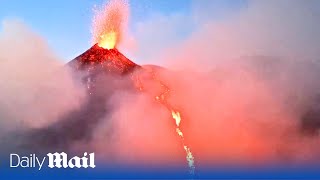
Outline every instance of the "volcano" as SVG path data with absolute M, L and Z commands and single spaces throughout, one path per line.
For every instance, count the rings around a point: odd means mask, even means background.
M 121 53 L 116 49 L 105 49 L 95 44 L 95 45 L 85 52 L 67 64 L 71 66 L 71 67 L 81 71 L 85 70 L 89 73 L 98 73 L 96 72 L 111 73 L 121 75 L 123 75 L 133 71 L 135 68 L 139 67 L 139 66 L 127 58 Z
M 87 91 L 86 101 L 80 108 L 66 114 L 58 121 L 46 127 L 39 129 L 34 129 L 24 133 L 24 143 L 17 149 L 24 149 L 33 152 L 38 152 L 52 150 L 60 151 L 65 151 L 75 143 L 80 142 L 90 142 L 91 139 L 95 130 L 104 119 L 108 119 L 108 117 L 112 112 L 114 104 L 108 103 L 113 94 L 121 90 L 136 92 L 136 89 L 132 78 L 135 70 L 141 68 L 140 66 L 130 60 L 116 49 L 104 49 L 96 44 L 82 54 L 77 57 L 66 64 L 67 67 L 72 69 L 76 77 L 80 81 Z
M 42 154 L 51 151 L 72 153 L 72 147 L 76 144 L 89 144 L 94 138 L 95 131 L 102 125 L 106 125 L 106 121 L 112 120 L 112 115 L 117 106 L 116 100 L 111 100 L 114 94 L 121 95 L 119 92 L 131 93 L 144 93 L 167 109 L 172 116 L 171 120 L 174 128 L 176 130 L 178 143 L 181 144 L 181 148 L 185 151 L 186 158 L 190 173 L 193 174 L 195 169 L 194 162 L 194 157 L 189 146 L 185 141 L 184 134 L 180 128 L 180 122 L 184 119 L 178 108 L 171 104 L 168 100 L 171 94 L 171 90 L 167 84 L 162 82 L 157 73 L 157 66 L 140 66 L 130 60 L 116 49 L 105 49 L 96 44 L 79 56 L 67 63 L 67 68 L 71 68 L 75 79 L 78 83 L 80 81 L 86 92 L 86 99 L 81 107 L 65 114 L 57 121 L 45 127 L 38 129 L 32 129 L 22 133 L 23 139 L 23 143 L 18 145 L 19 147 L 14 149 L 20 149 L 29 152 L 38 153 Z M 161 88 L 155 94 L 148 92 L 148 86 L 153 85 Z M 110 128 L 110 138 L 112 135 L 112 125 L 104 128 Z M 145 83 L 140 80 L 143 79 Z
M 100 91 L 108 89 L 107 87 L 100 87 L 107 85 L 115 87 L 120 87 L 114 84 L 114 79 L 127 79 L 128 76 L 133 73 L 135 69 L 139 69 L 141 67 L 130 60 L 121 53 L 115 48 L 109 50 L 101 47 L 97 44 L 96 44 L 82 54 L 71 61 L 67 65 L 77 74 L 82 78 L 82 83 L 87 86 L 89 94 L 99 96 L 107 96 L 109 95 Z

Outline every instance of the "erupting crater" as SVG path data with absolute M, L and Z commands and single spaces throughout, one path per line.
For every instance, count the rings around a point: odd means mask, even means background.
M 182 143 L 182 148 L 185 152 L 190 174 L 194 174 L 195 168 L 194 157 L 188 144 L 185 140 L 183 132 L 180 126 L 183 120 L 181 113 L 178 109 L 169 103 L 168 98 L 171 93 L 170 87 L 159 78 L 155 68 L 146 69 L 142 66 L 138 65 L 127 58 L 115 48 L 111 49 L 102 47 L 98 44 L 95 44 L 94 46 L 70 62 L 69 65 L 79 71 L 88 73 L 83 80 L 83 82 L 89 90 L 91 100 L 98 96 L 97 100 L 90 101 L 94 103 L 103 99 L 109 94 L 105 92 L 106 88 L 103 86 L 113 83 L 111 78 L 106 80 L 108 81 L 98 82 L 100 78 L 104 79 L 104 75 L 118 75 L 122 78 L 129 80 L 137 92 L 143 92 L 149 95 L 144 87 L 143 83 L 140 79 L 140 73 L 143 72 L 147 73 L 153 83 L 159 84 L 162 89 L 155 97 L 149 97 L 153 98 L 168 110 L 171 115 L 176 133 L 179 137 L 177 143 Z M 96 107 L 95 112 L 99 112 L 100 107 Z M 89 108 L 94 106 L 89 104 Z M 139 68 L 139 71 L 134 71 Z
M 95 44 L 95 45 L 85 52 L 68 63 L 69 65 L 78 70 L 87 70 L 89 73 L 93 71 L 98 68 L 103 69 L 107 72 L 109 72 L 119 74 L 125 74 L 131 71 L 139 66 L 127 58 L 121 53 L 116 49 L 110 49 L 104 48 L 99 46 L 99 44 Z

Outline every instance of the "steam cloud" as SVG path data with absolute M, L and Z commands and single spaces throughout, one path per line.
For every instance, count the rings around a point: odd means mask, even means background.
M 159 76 L 173 90 L 169 101 L 182 112 L 181 129 L 194 154 L 196 166 L 202 163 L 237 162 L 261 162 L 277 160 L 303 161 L 312 159 L 319 156 L 318 134 L 306 135 L 301 131 L 304 115 L 318 107 L 317 97 L 320 87 L 316 82 L 320 74 L 319 56 L 320 28 L 317 22 L 320 16 L 318 0 L 272 1 L 248 1 L 247 7 L 220 21 L 208 19 L 212 14 L 202 14 L 205 8 L 210 8 L 211 1 L 194 1 L 194 15 L 174 15 L 155 17 L 139 24 L 136 42 L 140 49 L 134 56 L 142 58 L 148 58 L 167 65 L 171 70 L 157 69 Z M 41 39 L 23 28 L 5 24 L 0 40 L 0 78 L 1 92 L 0 113 L 3 124 L 8 125 L 20 126 L 19 121 L 23 120 L 27 127 L 43 127 L 58 120 L 61 115 L 79 107 L 84 96 L 83 91 L 73 80 L 69 71 L 60 69 L 61 65 L 48 50 Z M 159 90 L 159 85 L 149 79 L 147 75 L 142 79 L 149 92 L 139 94 L 123 91 L 116 92 L 104 105 L 108 106 L 112 105 L 115 110 L 105 116 L 95 130 L 90 145 L 92 149 L 107 158 L 126 162 L 167 163 L 185 162 L 185 155 L 175 131 L 174 124 L 167 109 L 153 99 Z M 171 33 L 177 33 L 181 22 L 185 22 L 184 26 L 197 27 L 191 35 L 183 39 L 171 39 L 168 44 L 167 37 L 174 37 Z M 166 26 L 165 31 L 154 23 L 166 23 L 171 26 Z M 124 16 L 116 13 L 116 22 L 121 23 Z M 153 46 L 145 41 L 154 39 L 154 34 L 158 34 Z M 102 15 L 109 18 L 113 11 Z M 84 147 L 80 142 L 75 149 Z M 18 48 L 20 53 L 11 53 Z M 98 35 L 102 30 L 98 30 L 94 34 Z M 60 71 L 52 76 L 52 71 Z M 24 42 L 30 42 L 27 47 Z

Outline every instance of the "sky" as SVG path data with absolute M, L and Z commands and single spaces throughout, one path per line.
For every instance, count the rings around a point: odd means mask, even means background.
M 11 20 L 18 20 L 23 22 L 42 37 L 59 57 L 66 61 L 71 59 L 83 52 L 91 46 L 91 36 L 90 29 L 94 6 L 100 7 L 107 1 L 103 0 L 52 0 L 48 1 L 38 0 L 30 0 L 26 1 L 14 0 L 0 0 L 0 21 Z M 170 25 L 174 22 L 176 27 L 174 32 L 165 32 L 171 34 L 171 39 L 182 39 L 193 32 L 196 28 L 196 24 L 205 21 L 206 18 L 219 20 L 225 16 L 246 6 L 246 0 L 154 0 L 129 0 L 130 6 L 130 18 L 129 29 L 130 33 L 133 38 L 143 39 L 150 41 L 149 37 L 144 37 L 141 29 L 145 27 L 144 24 L 152 25 L 154 21 L 161 22 L 159 28 L 165 29 L 166 25 Z M 163 46 L 161 39 L 155 39 L 152 43 L 157 47 Z M 141 57 L 138 55 L 131 56 L 139 59 L 148 58 L 148 55 Z M 149 54 L 154 53 L 150 50 Z

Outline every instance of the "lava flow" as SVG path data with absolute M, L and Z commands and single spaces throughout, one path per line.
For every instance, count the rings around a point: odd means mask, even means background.
M 171 114 L 172 118 L 175 122 L 177 135 L 181 138 L 182 146 L 186 153 L 186 158 L 188 165 L 189 169 L 189 173 L 194 176 L 195 170 L 195 163 L 194 161 L 195 159 L 191 151 L 190 147 L 186 144 L 182 130 L 180 128 L 180 124 L 182 120 L 180 111 L 179 111 L 168 102 L 168 99 L 171 94 L 170 93 L 171 91 L 169 87 L 159 79 L 156 73 L 152 68 L 150 72 L 153 81 L 160 84 L 160 85 L 162 89 L 160 93 L 156 96 L 155 95 L 155 100 L 165 106 Z M 139 90 L 143 92 L 144 87 L 138 76 L 138 81 L 136 84 Z
M 170 95 L 170 88 L 157 78 L 155 71 L 148 72 L 149 71 L 134 63 L 119 52 L 116 48 L 122 37 L 122 33 L 126 23 L 128 12 L 128 4 L 123 1 L 110 1 L 104 8 L 95 15 L 93 22 L 93 37 L 95 45 L 84 53 L 69 63 L 78 70 L 87 71 L 89 74 L 84 81 L 89 89 L 89 93 L 93 95 L 92 97 L 96 96 L 101 97 L 101 91 L 94 91 L 92 87 L 103 86 L 96 83 L 96 76 L 103 74 L 122 75 L 129 74 L 130 79 L 136 86 L 138 90 L 143 91 L 143 85 L 139 79 L 140 74 L 133 71 L 137 69 L 147 72 L 150 77 L 152 77 L 152 81 L 161 85 L 162 91 L 154 99 L 159 102 L 167 108 L 171 114 L 172 118 L 175 122 L 175 129 L 177 134 L 181 140 L 183 149 L 186 153 L 186 157 L 188 164 L 190 173 L 194 174 L 195 169 L 194 158 L 189 146 L 185 144 L 184 134 L 180 128 L 180 124 L 182 120 L 180 111 L 179 111 L 168 102 L 168 98 Z M 108 81 L 103 83 L 109 83 Z
M 84 71 L 88 73 L 84 81 L 89 90 L 90 94 L 94 92 L 93 96 L 94 95 L 100 96 L 92 89 L 100 85 L 95 83 L 95 76 L 103 74 L 110 74 L 123 76 L 128 74 L 132 81 L 137 85 L 137 80 L 141 78 L 139 78 L 139 73 L 134 73 L 134 70 L 138 68 L 145 72 L 148 71 L 148 73 L 152 78 L 153 82 L 159 83 L 162 89 L 160 93 L 155 97 L 154 96 L 155 100 L 165 106 L 171 114 L 172 118 L 175 122 L 175 129 L 177 134 L 180 138 L 182 143 L 182 147 L 186 153 L 186 157 L 189 168 L 190 174 L 194 174 L 195 168 L 194 161 L 194 157 L 188 145 L 186 145 L 183 132 L 180 128 L 180 125 L 182 120 L 181 116 L 181 112 L 174 107 L 168 102 L 168 98 L 170 95 L 170 88 L 164 83 L 158 79 L 156 73 L 153 71 L 150 72 L 146 69 L 145 69 L 131 61 L 122 54 L 116 49 L 109 49 L 101 47 L 97 44 L 91 48 L 84 53 L 73 60 L 69 63 L 71 66 L 79 71 Z M 142 85 L 140 80 L 137 87 L 141 92 L 143 89 L 143 84 Z
M 176 125 L 176 131 L 179 136 L 181 139 L 183 147 L 186 153 L 186 159 L 188 163 L 190 175 L 191 174 L 193 175 L 195 171 L 194 158 L 194 157 L 190 149 L 190 148 L 185 142 L 183 133 L 180 128 L 180 124 L 182 119 L 179 111 L 175 110 L 175 108 L 170 105 L 167 100 L 169 95 L 170 95 L 170 88 L 158 79 L 157 78 L 155 73 L 153 73 L 154 80 L 156 80 L 164 89 L 165 90 L 158 95 L 160 96 L 156 96 L 156 100 L 162 104 L 170 111 L 171 111 L 172 117 L 175 121 Z

